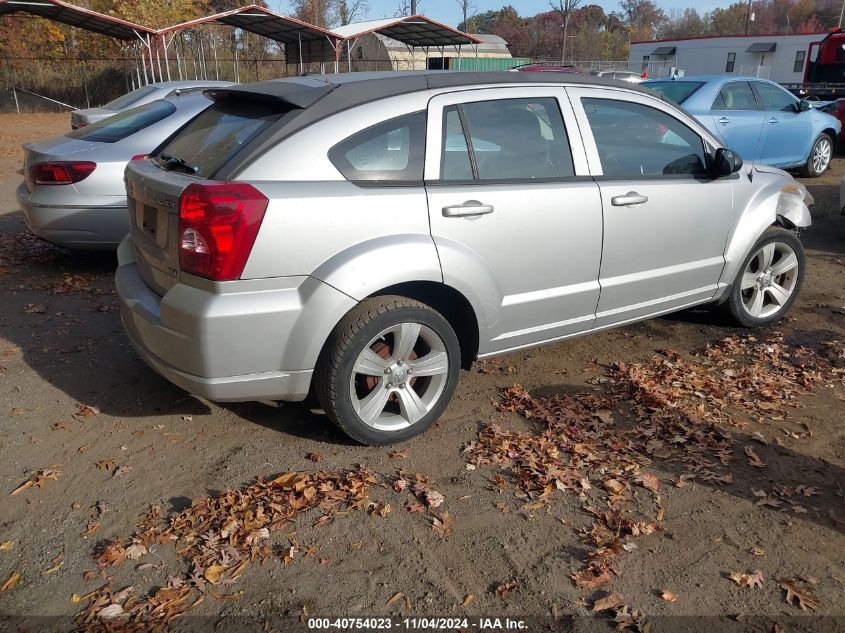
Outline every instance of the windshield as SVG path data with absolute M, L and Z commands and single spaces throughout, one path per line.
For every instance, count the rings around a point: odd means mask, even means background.
M 686 100 L 703 85 L 703 82 L 669 80 L 665 81 L 659 81 L 647 82 L 641 85 L 656 91 L 678 104 L 682 104 Z
M 157 155 L 160 159 L 159 163 L 166 167 L 181 166 L 197 176 L 210 178 L 245 146 L 287 111 L 277 103 L 253 102 L 242 100 L 221 100 L 198 116 L 161 148 Z
M 102 107 L 103 109 L 114 110 L 120 110 L 130 107 L 157 90 L 156 86 L 148 85 L 130 92 L 107 103 Z
M 67 137 L 94 142 L 113 143 L 121 140 L 143 129 L 168 117 L 176 111 L 176 107 L 168 101 L 154 101 L 128 110 L 66 134 Z

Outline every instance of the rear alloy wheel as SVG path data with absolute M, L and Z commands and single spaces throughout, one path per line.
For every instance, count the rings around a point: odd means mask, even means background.
M 380 297 L 362 303 L 348 314 L 335 329 L 322 354 L 315 378 L 319 398 L 329 418 L 351 437 L 364 444 L 381 445 L 402 441 L 425 431 L 443 412 L 451 399 L 457 384 L 460 366 L 460 349 L 455 333 L 447 321 L 429 306 L 401 297 Z
M 805 166 L 800 170 L 803 177 L 819 177 L 827 170 L 830 165 L 833 155 L 833 143 L 830 137 L 826 134 L 821 134 L 814 144 L 807 162 Z
M 765 326 L 782 318 L 797 298 L 804 275 L 805 261 L 803 246 L 795 234 L 783 228 L 770 227 L 753 247 L 733 285 L 728 303 L 729 310 L 736 320 L 746 327 Z

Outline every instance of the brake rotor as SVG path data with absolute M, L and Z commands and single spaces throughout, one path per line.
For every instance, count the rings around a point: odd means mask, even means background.
M 384 341 L 380 340 L 374 344 L 371 348 L 372 351 L 382 358 L 386 360 L 390 358 L 392 354 L 392 350 Z M 364 376 L 364 383 L 368 392 L 371 392 L 378 384 L 378 378 L 374 376 Z M 416 352 L 412 350 L 407 360 L 413 360 L 418 358 Z M 413 386 L 418 378 L 411 378 L 408 383 Z M 389 400 L 395 400 L 397 395 L 391 394 Z

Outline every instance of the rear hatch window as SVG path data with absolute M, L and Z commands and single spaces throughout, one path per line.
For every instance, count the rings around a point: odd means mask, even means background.
M 108 110 L 121 110 L 130 107 L 155 92 L 158 88 L 152 85 L 148 85 L 125 94 L 105 104 L 102 108 Z
M 113 143 L 124 139 L 151 125 L 159 122 L 176 112 L 176 108 L 174 104 L 168 101 L 155 101 L 123 112 L 66 134 L 67 137 L 79 140 L 94 142 Z
M 660 93 L 667 98 L 678 104 L 682 104 L 703 85 L 703 82 L 683 81 L 669 80 L 671 81 L 658 81 L 645 83 L 644 86 Z
M 282 116 L 289 109 L 276 102 L 253 101 L 236 99 L 226 99 L 218 101 L 193 120 L 156 152 L 155 160 L 161 167 L 183 171 L 201 178 L 211 178 L 241 150 Z

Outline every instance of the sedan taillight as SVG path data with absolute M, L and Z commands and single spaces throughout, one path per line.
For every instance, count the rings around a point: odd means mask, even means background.
M 181 271 L 217 281 L 237 280 L 241 275 L 258 233 L 269 201 L 263 194 L 248 183 L 191 184 L 183 192 L 179 201 L 179 257 Z
M 88 161 L 73 162 L 69 161 L 56 162 L 36 163 L 30 166 L 29 175 L 29 181 L 35 185 L 65 185 L 80 182 L 89 176 L 96 169 L 96 163 Z

